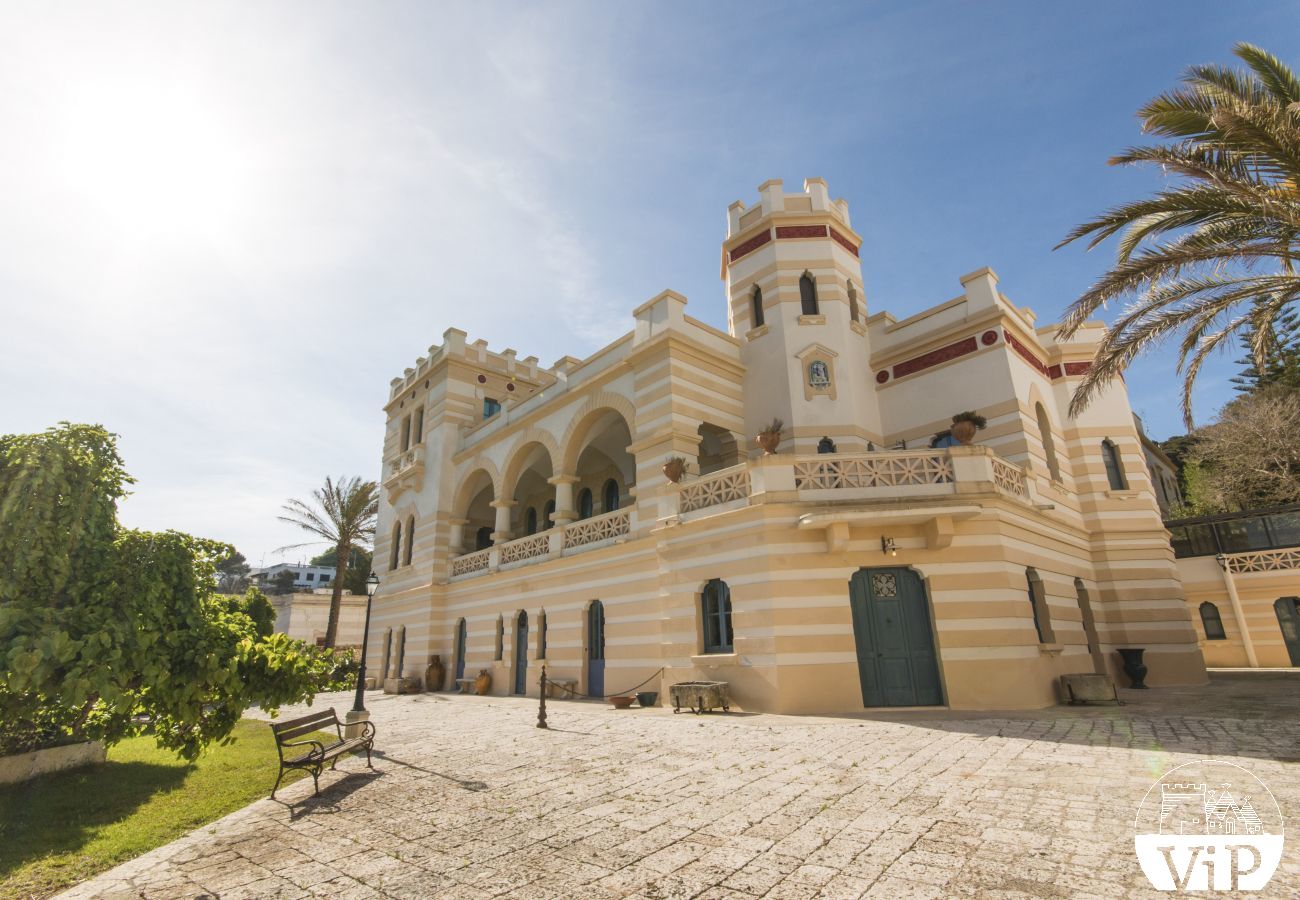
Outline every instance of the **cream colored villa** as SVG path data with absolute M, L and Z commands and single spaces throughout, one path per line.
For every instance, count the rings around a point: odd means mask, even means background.
M 734 707 L 781 712 L 849 712 L 871 707 L 1033 708 L 1057 703 L 1060 673 L 1108 672 L 1126 686 L 1115 648 L 1145 647 L 1151 686 L 1203 683 L 1207 677 L 1123 383 L 1117 383 L 1080 419 L 1065 414 L 1071 392 L 1093 356 L 1100 325 L 1065 343 L 1001 293 L 989 268 L 963 276 L 960 295 L 905 320 L 869 310 L 846 201 L 830 199 L 822 179 L 808 179 L 799 194 L 767 181 L 755 206 L 733 203 L 721 258 L 729 319 L 725 334 L 687 315 L 685 297 L 668 290 L 633 310 L 630 332 L 586 359 L 562 358 L 550 369 L 452 329 L 390 387 L 376 566 L 384 582 L 375 603 L 369 652 L 372 672 L 421 679 L 431 654 L 440 654 L 453 676 L 491 673 L 493 694 L 537 693 L 540 668 L 588 697 L 702 679 L 728 682 Z M 989 423 L 968 446 L 934 438 L 963 410 L 978 411 Z M 776 417 L 785 422 L 776 454 L 763 454 L 753 437 Z M 673 456 L 685 459 L 686 475 L 673 484 L 664 469 Z

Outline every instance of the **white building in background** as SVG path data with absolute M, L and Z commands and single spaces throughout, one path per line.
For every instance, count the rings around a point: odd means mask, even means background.
M 332 589 L 324 589 L 313 592 L 297 592 L 269 597 L 276 613 L 274 631 L 317 646 L 323 644 L 327 631 Z M 362 641 L 366 601 L 366 596 L 355 596 L 345 591 L 341 599 L 339 624 L 335 647 L 359 647 Z
M 271 585 L 279 573 L 288 570 L 294 574 L 294 589 L 310 591 L 319 588 L 332 588 L 336 572 L 336 566 L 314 566 L 300 563 L 296 564 L 281 563 L 267 567 L 255 569 L 250 573 L 250 578 L 264 588 Z

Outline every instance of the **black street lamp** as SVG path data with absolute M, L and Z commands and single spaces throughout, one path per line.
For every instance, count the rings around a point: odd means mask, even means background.
M 357 683 L 353 713 L 365 713 L 364 699 L 368 637 L 372 601 L 380 582 L 378 576 L 372 571 L 366 582 L 367 605 L 363 633 L 363 638 L 359 668 L 357 675 Z

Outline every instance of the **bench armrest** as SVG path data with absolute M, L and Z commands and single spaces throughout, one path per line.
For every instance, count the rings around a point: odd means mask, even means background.
M 310 758 L 315 759 L 323 758 L 325 750 L 324 744 L 315 740 L 304 740 L 306 741 L 278 742 L 278 748 L 305 746 L 309 745 L 313 747 L 309 754 Z M 283 752 L 281 756 L 283 760 Z
M 366 721 L 362 723 L 362 729 L 359 736 L 363 739 L 372 741 L 376 733 L 376 729 L 372 722 Z

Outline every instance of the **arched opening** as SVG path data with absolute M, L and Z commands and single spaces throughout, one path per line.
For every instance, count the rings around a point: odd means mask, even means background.
M 544 506 L 543 515 L 544 528 L 548 530 L 554 526 L 554 518 L 556 505 L 554 500 L 548 500 Z
M 1038 427 L 1051 480 L 1058 483 L 1061 479 L 1060 470 L 1054 444 L 1054 439 L 1051 424 L 1044 406 L 1041 402 L 1037 402 L 1035 408 Z
M 1300 666 L 1300 598 L 1292 597 L 1287 597 L 1276 600 L 1274 606 L 1275 611 L 1283 638 L 1292 666 Z
M 602 512 L 608 512 L 616 510 L 620 507 L 620 493 L 618 484 L 616 480 L 611 478 L 606 481 L 602 490 Z
M 753 327 L 755 328 L 760 327 L 765 324 L 762 293 L 761 289 L 755 285 L 751 300 Z
M 1101 448 L 1110 490 L 1126 490 L 1128 486 L 1120 454 L 1117 447 L 1110 439 L 1106 437 L 1101 444 Z
M 1054 643 L 1055 639 L 1051 625 L 1044 584 L 1041 578 L 1035 569 L 1031 567 L 1026 569 L 1026 576 L 1028 596 L 1033 620 L 1039 643 Z
M 700 474 L 703 475 L 736 465 L 741 461 L 739 448 L 735 439 L 731 432 L 712 423 L 704 422 L 697 429 L 700 438 L 697 456 Z
M 906 568 L 858 569 L 849 582 L 852 622 L 864 707 L 941 705 L 943 700 L 937 655 L 931 623 L 930 604 L 924 584 L 916 571 Z
M 814 280 L 809 272 L 805 272 L 800 278 L 799 285 L 802 315 L 817 315 L 819 311 L 818 297 Z
M 415 518 L 413 514 L 407 517 L 406 526 L 405 544 L 403 554 L 403 565 L 408 565 L 412 564 L 414 535 L 415 527 Z
M 514 693 L 518 695 L 526 695 L 527 677 L 528 616 L 525 610 L 519 610 L 516 617 L 516 622 L 514 646 Z
M 492 534 L 495 530 L 496 514 L 495 508 L 491 505 L 495 499 L 495 490 L 492 477 L 486 470 L 480 469 L 472 473 L 461 485 L 454 508 L 459 517 L 467 520 L 464 529 L 465 536 L 471 536 L 470 541 L 474 550 L 481 550 L 492 545 Z M 464 552 L 462 548 L 452 548 L 454 552 Z
M 545 661 L 547 657 L 547 617 L 544 609 L 539 613 L 538 622 L 537 651 L 536 656 L 539 661 Z
M 1219 611 L 1216 604 L 1206 601 L 1199 604 L 1199 612 L 1205 635 L 1207 640 L 1226 640 L 1226 634 Z
M 400 520 L 394 523 L 391 540 L 390 561 L 390 571 L 397 569 L 399 565 L 402 539 L 402 525 Z
M 1101 652 L 1098 633 L 1088 591 L 1081 578 L 1074 578 L 1077 602 L 1080 609 L 1082 625 L 1086 636 L 1088 650 L 1094 665 L 1094 672 L 1098 674 L 1106 674 L 1105 662 Z
M 849 282 L 847 287 L 850 321 L 855 323 L 859 321 L 859 312 L 857 291 L 853 283 Z
M 414 415 L 411 436 L 411 441 L 412 445 L 418 445 L 422 443 L 424 420 L 424 412 L 423 407 L 416 409 Z
M 707 582 L 701 594 L 700 606 L 702 619 L 703 654 L 729 653 L 733 651 L 734 641 L 732 623 L 732 607 L 729 588 L 725 582 L 715 578 Z
M 496 633 L 495 640 L 494 661 L 500 661 L 503 659 L 504 629 L 504 621 L 502 615 L 498 615 L 496 623 Z
M 455 679 L 464 678 L 466 660 L 467 626 L 465 618 L 460 618 L 457 623 L 454 672 Z
M 603 696 L 605 659 L 605 618 L 601 601 L 593 600 L 587 609 L 586 628 L 587 695 L 597 699 Z
M 604 408 L 593 412 L 582 420 L 570 438 L 570 444 L 566 449 L 566 459 L 572 463 L 564 468 L 578 478 L 574 490 L 575 512 L 579 518 L 586 518 L 594 513 L 594 496 L 610 479 L 616 482 L 620 498 L 628 495 L 629 489 L 635 482 L 635 459 L 627 449 L 632 443 L 631 430 L 623 415 L 614 409 Z
M 554 486 L 549 483 L 555 474 L 550 451 L 540 442 L 529 442 L 518 449 L 504 471 L 503 490 L 509 491 L 509 497 L 516 502 L 516 508 L 525 509 L 523 525 L 527 534 L 534 534 L 537 530 L 537 518 L 536 509 L 541 508 L 549 501 L 553 501 L 555 494 Z

